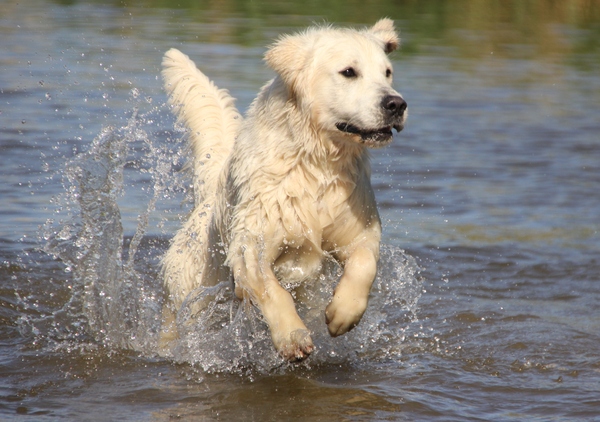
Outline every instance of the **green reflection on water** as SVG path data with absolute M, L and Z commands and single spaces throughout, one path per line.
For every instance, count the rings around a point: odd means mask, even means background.
M 278 0 L 225 0 L 217 1 L 195 0 L 115 0 L 111 2 L 91 1 L 143 12 L 165 14 L 170 17 L 171 29 L 185 38 L 194 37 L 197 41 L 262 46 L 282 32 L 304 27 L 315 22 L 332 22 L 344 24 L 370 24 L 387 15 L 395 20 L 403 38 L 403 46 L 400 54 L 411 55 L 435 48 L 444 48 L 444 53 L 460 57 L 475 58 L 493 55 L 510 58 L 547 58 L 568 63 L 584 70 L 597 70 L 600 53 L 600 2 L 595 0 L 409 0 L 401 1 L 327 0 L 284 1 Z M 202 28 L 190 28 L 186 22 L 208 25 Z

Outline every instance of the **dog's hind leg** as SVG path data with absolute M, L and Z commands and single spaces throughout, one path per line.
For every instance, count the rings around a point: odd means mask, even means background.
M 160 355 L 165 355 L 169 352 L 171 345 L 172 341 L 178 338 L 178 334 L 176 322 L 176 314 L 172 309 L 170 304 L 164 304 L 162 310 L 162 320 L 161 327 L 159 335 L 158 344 L 158 350 Z

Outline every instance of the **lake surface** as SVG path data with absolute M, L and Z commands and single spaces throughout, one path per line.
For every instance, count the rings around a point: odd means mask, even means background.
M 0 420 L 362 420 L 489 420 L 500 421 L 597 420 L 600 410 L 600 6 L 594 1 L 462 1 L 285 3 L 281 2 L 183 2 L 176 8 L 166 1 L 123 2 L 8 0 L 0 14 Z M 168 358 L 156 354 L 156 332 L 162 298 L 157 263 L 189 208 L 188 181 L 180 170 L 186 159 L 180 136 L 166 105 L 159 74 L 162 53 L 172 46 L 183 50 L 221 87 L 229 89 L 244 111 L 262 84 L 273 76 L 261 60 L 265 47 L 280 35 L 323 21 L 360 26 L 370 25 L 383 16 L 392 17 L 401 31 L 402 49 L 393 55 L 396 87 L 408 101 L 410 113 L 406 128 L 387 149 L 373 151 L 373 182 L 384 225 L 382 260 L 367 313 L 359 326 L 345 337 L 329 339 L 322 316 L 301 308 L 314 334 L 317 352 L 301 365 L 286 365 L 273 352 L 265 327 L 254 311 L 227 300 L 223 289 L 210 313 Z M 324 306 L 338 270 L 333 266 L 320 278 L 314 300 Z

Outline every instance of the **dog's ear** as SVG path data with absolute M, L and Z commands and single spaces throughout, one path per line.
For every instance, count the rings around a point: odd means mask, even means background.
M 264 57 L 268 66 L 281 76 L 283 80 L 288 86 L 293 87 L 298 75 L 302 70 L 305 65 L 307 56 L 305 34 L 299 34 L 295 35 L 287 35 L 282 37 L 272 45 L 267 51 Z
M 373 27 L 369 29 L 369 32 L 374 35 L 383 42 L 384 48 L 385 53 L 388 54 L 397 49 L 399 45 L 400 41 L 398 34 L 395 28 L 393 20 L 387 18 L 383 18 L 378 21 Z

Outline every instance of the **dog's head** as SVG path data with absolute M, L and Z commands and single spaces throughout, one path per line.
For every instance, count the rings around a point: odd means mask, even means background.
M 311 28 L 302 33 L 283 37 L 268 50 L 265 56 L 267 64 L 275 71 L 286 85 L 290 96 L 306 114 L 310 115 L 312 125 L 320 132 L 337 141 L 350 141 L 373 147 L 387 145 L 392 139 L 392 129 L 402 131 L 407 115 L 407 104 L 399 93 L 392 88 L 393 69 L 387 55 L 398 47 L 399 39 L 391 19 L 381 19 L 373 27 L 360 31 L 327 27 Z

